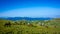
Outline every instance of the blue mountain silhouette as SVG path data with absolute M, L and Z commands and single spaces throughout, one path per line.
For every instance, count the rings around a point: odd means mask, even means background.
M 49 20 L 53 18 L 42 18 L 44 17 L 40 18 L 36 18 L 26 17 L 10 17 L 6 18 L 0 18 L 1 19 L 12 20 Z

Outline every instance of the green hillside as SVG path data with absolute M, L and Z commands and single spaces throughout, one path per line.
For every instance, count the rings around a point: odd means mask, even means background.
M 52 20 L 41 20 L 43 21 L 39 20 L 32 21 L 22 20 L 13 21 L 11 20 L 0 20 L 0 34 L 60 34 L 60 18 L 56 18 Z

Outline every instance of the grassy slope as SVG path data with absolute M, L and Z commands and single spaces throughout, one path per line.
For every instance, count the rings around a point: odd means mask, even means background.
M 4 34 L 7 34 L 7 33 L 13 34 L 14 33 L 14 34 L 60 34 L 60 27 L 57 27 L 55 28 L 55 27 L 53 27 L 50 25 L 48 26 L 48 28 L 44 26 L 36 25 L 35 23 L 33 23 L 34 26 L 28 26 L 28 25 L 11 25 L 11 27 L 4 27 L 4 24 L 10 20 L 7 21 L 7 20 L 0 20 L 0 34 L 4 33 Z M 57 21 L 57 24 L 59 24 L 58 26 L 60 26 L 60 22 L 56 20 L 52 20 L 52 22 L 51 21 L 49 23 L 51 23 L 52 24 L 53 23 L 55 25 Z M 36 27 L 33 27 L 36 26 Z M 12 21 L 11 22 L 12 23 Z M 46 23 L 47 24 L 47 23 Z M 57 25 L 56 26 L 57 26 Z

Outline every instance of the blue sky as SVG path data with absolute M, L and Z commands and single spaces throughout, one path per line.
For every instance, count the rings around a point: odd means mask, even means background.
M 0 17 L 60 17 L 60 0 L 0 0 Z

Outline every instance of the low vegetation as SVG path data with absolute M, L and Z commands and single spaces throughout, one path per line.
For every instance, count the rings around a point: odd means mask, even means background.
M 25 20 L 18 20 L 14 21 L 10 20 L 0 20 L 0 34 L 60 34 L 60 17 L 59 19 L 47 20 L 31 20 L 33 21 Z

